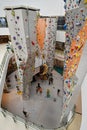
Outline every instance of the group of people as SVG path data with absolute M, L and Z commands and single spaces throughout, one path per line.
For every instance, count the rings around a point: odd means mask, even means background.
M 38 85 L 36 87 L 36 95 L 38 93 L 42 94 L 42 86 L 41 88 L 40 83 L 38 83 Z M 60 94 L 60 89 L 57 89 L 57 96 L 61 95 Z M 51 95 L 50 94 L 50 90 L 48 89 L 47 89 L 47 95 Z M 48 97 L 49 96 L 47 96 L 47 97 Z

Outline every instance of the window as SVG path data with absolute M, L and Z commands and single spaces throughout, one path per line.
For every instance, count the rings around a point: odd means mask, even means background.
M 64 30 L 65 18 L 64 16 L 59 16 L 58 19 L 57 26 L 57 30 Z
M 0 26 L 1 28 L 6 27 L 8 27 L 6 18 L 4 17 L 0 17 Z
M 61 50 L 64 51 L 65 45 L 63 42 L 60 42 L 56 41 L 55 49 L 57 50 Z

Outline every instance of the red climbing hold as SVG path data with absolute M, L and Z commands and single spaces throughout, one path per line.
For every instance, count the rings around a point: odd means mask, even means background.
M 32 45 L 36 45 L 35 44 L 32 40 Z

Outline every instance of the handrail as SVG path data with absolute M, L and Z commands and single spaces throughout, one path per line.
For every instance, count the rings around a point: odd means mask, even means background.
M 5 64 L 7 58 L 9 53 L 6 51 L 4 55 L 3 59 L 0 66 L 0 79 L 2 76 L 2 74 Z
M 5 65 L 5 61 L 6 63 L 7 57 L 8 59 L 10 55 L 11 57 L 12 53 L 10 50 L 11 49 L 7 50 L 6 51 L 3 57 L 2 61 L 0 65 L 0 79 L 2 79 L 2 75 Z

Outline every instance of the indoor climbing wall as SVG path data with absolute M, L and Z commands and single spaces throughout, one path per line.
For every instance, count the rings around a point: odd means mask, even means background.
M 55 51 L 56 37 L 57 23 L 57 18 L 55 17 L 50 17 L 46 19 L 46 23 L 47 27 L 46 30 L 45 45 L 44 50 L 44 54 L 46 54 L 46 59 L 49 70 L 49 74 L 53 68 L 54 64 Z
M 76 1 L 78 0 L 67 0 L 65 4 L 66 8 L 66 36 L 65 51 L 65 55 L 64 72 L 64 90 L 63 107 L 63 115 L 62 115 L 63 117 L 67 109 L 69 112 L 69 107 L 70 102 L 74 97 L 75 95 L 73 94 L 76 89 L 78 86 L 77 84 L 79 79 L 79 75 L 77 78 L 76 72 L 78 71 L 78 67 L 81 62 L 82 61 L 80 61 L 83 54 L 83 50 L 86 43 L 87 37 L 87 32 L 86 34 L 87 28 L 87 7 L 86 9 L 87 4 L 86 0 L 80 1 L 82 0 Z M 81 84 L 79 84 L 80 86 L 81 88 Z
M 54 64 L 54 60 L 55 46 L 56 36 L 57 22 L 57 18 L 55 17 L 42 17 L 38 19 L 37 30 L 37 35 L 38 43 L 40 47 L 41 51 L 42 59 L 46 61 L 49 68 L 50 69 L 52 69 Z
M 65 7 L 66 11 L 78 8 L 81 1 L 82 0 L 64 0 L 65 4 L 64 9 Z
M 38 18 L 37 27 L 37 39 L 41 52 L 43 50 L 44 46 L 44 41 L 46 34 L 46 19 L 44 18 Z
M 36 33 L 36 29 L 37 15 L 39 10 L 33 8 L 19 7 L 6 7 L 5 9 L 8 23 L 9 29 L 11 35 L 11 39 L 14 50 L 16 60 L 19 74 L 19 82 L 20 86 L 23 86 L 23 97 L 24 99 L 28 99 L 29 97 L 29 90 L 30 82 L 32 81 L 32 77 L 34 73 L 35 63 L 35 51 L 37 47 Z

